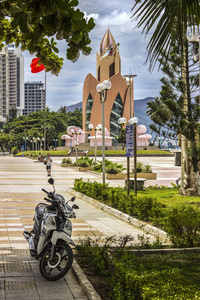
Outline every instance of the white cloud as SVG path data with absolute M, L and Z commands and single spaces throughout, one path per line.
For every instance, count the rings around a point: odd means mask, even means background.
M 107 15 L 99 19 L 99 23 L 101 26 L 107 24 L 111 25 L 115 25 L 120 26 L 128 23 L 129 21 L 130 23 L 130 14 L 129 14 L 125 11 L 114 10 L 110 15 Z
M 86 18 L 90 19 L 91 18 L 95 19 L 93 20 L 95 21 L 99 19 L 100 15 L 97 13 L 92 13 L 88 15 L 86 14 L 88 13 L 84 12 Z

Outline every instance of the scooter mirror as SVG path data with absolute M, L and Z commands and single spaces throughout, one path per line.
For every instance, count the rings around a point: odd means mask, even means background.
M 48 180 L 49 184 L 53 185 L 54 184 L 54 180 L 55 179 L 51 178 Z
M 73 204 L 72 208 L 75 209 L 79 209 L 79 206 L 75 204 Z
M 74 196 L 73 198 L 72 196 L 71 201 L 74 202 L 76 198 Z

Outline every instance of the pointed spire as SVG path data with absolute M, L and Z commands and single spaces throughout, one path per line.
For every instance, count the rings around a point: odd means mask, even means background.
M 100 55 L 102 55 L 102 54 L 105 50 L 106 48 L 112 44 L 113 46 L 113 48 L 116 44 L 115 40 L 109 29 L 108 28 L 101 42 L 100 47 Z

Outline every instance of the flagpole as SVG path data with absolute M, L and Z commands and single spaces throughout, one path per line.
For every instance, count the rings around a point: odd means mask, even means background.
M 45 72 L 45 90 L 44 105 L 44 156 L 45 158 L 46 143 L 46 69 Z

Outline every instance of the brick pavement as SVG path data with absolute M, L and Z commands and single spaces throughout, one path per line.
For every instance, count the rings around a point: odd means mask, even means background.
M 35 205 L 43 200 L 44 194 L 41 189 L 51 190 L 51 186 L 47 182 L 47 176 L 44 164 L 22 157 L 16 158 L 8 156 L 1 156 L 0 159 L 0 300 L 10 300 L 18 298 L 21 300 L 34 299 L 46 300 L 47 299 L 86 300 L 87 298 L 73 275 L 71 271 L 62 279 L 56 282 L 49 282 L 43 279 L 39 272 L 38 262 L 29 256 L 28 244 L 24 239 L 22 234 L 24 230 L 28 230 L 32 229 Z M 142 235 L 143 231 L 96 208 L 81 199 L 77 199 L 76 203 L 80 206 L 80 210 L 77 210 L 77 218 L 73 220 L 73 232 L 72 237 L 75 242 L 88 236 L 101 239 L 107 235 L 115 235 L 120 236 L 126 234 L 130 234 L 137 240 L 138 234 Z M 87 172 L 83 173 L 67 168 L 61 168 L 55 158 L 52 170 L 52 176 L 55 181 L 56 191 L 61 194 L 67 199 L 71 198 L 66 189 L 73 186 L 74 178 L 80 178 L 92 180 L 101 180 L 98 176 Z M 155 238 L 153 236 L 149 236 L 151 241 Z

